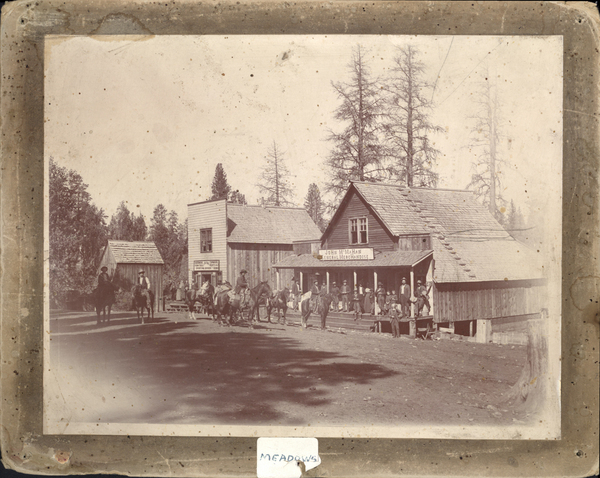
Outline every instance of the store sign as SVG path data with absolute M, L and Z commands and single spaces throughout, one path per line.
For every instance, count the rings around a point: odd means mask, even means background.
M 194 271 L 218 271 L 219 269 L 219 260 L 195 260 L 194 263 Z
M 319 254 L 322 260 L 328 261 L 343 260 L 374 260 L 373 248 L 360 248 L 358 249 L 336 249 L 320 250 Z

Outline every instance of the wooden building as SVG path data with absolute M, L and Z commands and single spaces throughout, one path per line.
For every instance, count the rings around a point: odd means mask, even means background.
M 126 290 L 130 290 L 135 283 L 138 277 L 139 270 L 143 269 L 150 282 L 151 288 L 157 298 L 162 296 L 163 288 L 163 276 L 164 262 L 154 242 L 133 242 L 127 241 L 109 240 L 107 245 L 104 250 L 98 272 L 98 274 L 103 266 L 107 266 L 109 275 L 113 278 L 113 282 Z
M 476 202 L 472 192 L 440 189 L 409 188 L 379 183 L 352 182 L 329 225 L 319 241 L 312 244 L 312 251 L 308 250 L 306 244 L 298 245 L 296 254 L 287 257 L 275 266 L 282 270 L 293 269 L 306 291 L 315 276 L 329 287 L 335 281 L 339 285 L 344 280 L 357 289 L 376 288 L 380 281 L 386 290 L 395 290 L 398 294 L 402 278 L 406 278 L 413 293 L 419 279 L 430 288 L 430 315 L 435 323 L 466 329 L 465 334 L 473 334 L 479 322 L 480 328 L 486 326 L 486 320 L 522 316 L 540 311 L 545 285 L 542 268 L 533 251 L 509 235 L 484 206 Z
M 188 205 L 188 247 L 189 281 L 199 284 L 209 279 L 215 286 L 221 281 L 228 281 L 233 284 L 242 269 L 246 269 L 248 273 L 247 278 L 252 287 L 260 281 L 268 281 L 271 287 L 279 288 L 289 284 L 294 272 L 290 270 L 280 273 L 272 266 L 294 252 L 294 241 L 319 241 L 321 232 L 303 208 L 249 206 L 229 203 L 225 200 L 213 200 Z

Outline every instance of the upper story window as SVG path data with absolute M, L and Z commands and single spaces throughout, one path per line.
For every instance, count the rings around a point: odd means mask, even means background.
M 368 225 L 367 218 L 354 218 L 349 220 L 349 228 L 350 244 L 368 244 Z
M 207 229 L 200 229 L 200 238 L 201 252 L 204 253 L 208 252 L 212 252 L 212 227 Z

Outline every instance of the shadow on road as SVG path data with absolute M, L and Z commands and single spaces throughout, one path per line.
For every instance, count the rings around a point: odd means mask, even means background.
M 103 416 L 102 421 L 121 422 L 172 423 L 266 424 L 296 425 L 310 423 L 317 414 L 320 406 L 331 404 L 344 384 L 373 384 L 379 379 L 401 374 L 378 364 L 362 363 L 344 354 L 308 348 L 295 338 L 283 335 L 237 329 L 218 329 L 214 324 L 206 324 L 211 331 L 203 333 L 196 322 L 175 322 L 157 316 L 155 323 L 142 325 L 129 314 L 117 314 L 108 327 L 95 325 L 95 316 L 72 317 L 54 320 L 52 349 L 60 351 L 60 368 L 76 365 L 100 360 L 104 364 L 103 373 L 117 375 L 121 383 L 135 382 L 144 393 L 153 397 L 151 407 L 145 406 L 143 414 L 138 413 L 139 408 L 124 403 L 115 407 L 113 416 Z M 286 405 L 296 407 L 296 413 L 286 412 Z M 308 412 L 303 415 L 298 413 L 298 405 Z

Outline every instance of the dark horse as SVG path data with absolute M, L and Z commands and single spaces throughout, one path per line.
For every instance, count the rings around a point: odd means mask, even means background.
M 249 313 L 247 318 L 251 329 L 253 326 L 254 316 L 256 315 L 258 322 L 260 319 L 258 310 L 261 303 L 266 303 L 266 300 L 272 293 L 271 289 L 266 280 L 248 291 L 249 298 L 248 303 L 241 307 L 241 297 L 237 294 L 234 298 L 230 297 L 232 290 L 225 290 L 217 293 L 215 303 L 215 313 L 220 324 L 222 316 L 228 316 L 227 324 L 231 325 L 237 312 L 243 319 L 243 313 L 246 309 Z
M 185 301 L 188 308 L 190 320 L 196 320 L 195 311 L 196 303 L 200 304 L 205 313 L 212 314 L 214 321 L 215 319 L 214 292 L 214 286 L 210 283 L 206 282 L 199 291 L 194 288 L 187 290 L 185 296 Z
M 136 310 L 138 319 L 141 319 L 142 324 L 145 324 L 144 317 L 144 309 L 148 310 L 148 320 L 150 323 L 150 319 L 154 320 L 154 293 L 148 289 L 143 289 L 139 284 L 132 287 L 132 291 L 133 295 L 133 304 Z
M 275 291 L 272 296 L 268 298 L 267 304 L 267 308 L 268 322 L 271 323 L 271 313 L 273 309 L 276 309 L 278 314 L 278 323 L 281 323 L 281 314 L 283 311 L 283 325 L 287 325 L 286 320 L 286 312 L 288 308 L 288 303 L 290 295 L 290 292 L 288 288 L 284 288 L 283 290 Z
M 115 293 L 116 287 L 111 281 L 101 287 L 97 287 L 93 292 L 95 301 L 95 306 L 97 317 L 97 324 L 99 325 L 105 321 L 109 324 L 112 305 L 115 303 Z

